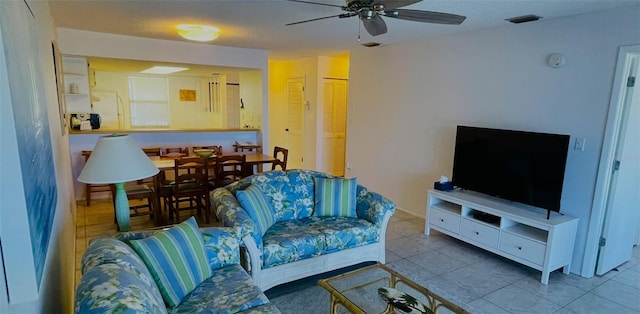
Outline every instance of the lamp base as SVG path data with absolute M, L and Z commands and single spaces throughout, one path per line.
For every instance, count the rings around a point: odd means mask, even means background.
M 120 231 L 124 232 L 130 230 L 130 210 L 126 192 L 124 188 L 124 183 L 115 183 L 116 190 L 114 202 L 115 206 L 115 212 L 118 225 Z

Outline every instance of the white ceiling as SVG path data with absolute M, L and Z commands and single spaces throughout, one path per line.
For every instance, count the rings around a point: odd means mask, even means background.
M 49 0 L 50 5 L 57 27 L 168 40 L 185 41 L 176 34 L 175 26 L 184 23 L 209 24 L 221 29 L 221 36 L 210 44 L 225 46 L 268 50 L 270 59 L 286 59 L 318 55 L 334 55 L 358 48 L 359 44 L 375 41 L 384 45 L 442 34 L 509 25 L 517 27 L 504 19 L 533 13 L 548 19 L 609 9 L 616 7 L 640 4 L 640 0 L 426 0 L 403 8 L 451 13 L 466 16 L 466 21 L 461 25 L 440 25 L 384 18 L 389 30 L 387 34 L 371 37 L 360 25 L 357 17 L 343 19 L 333 18 L 285 27 L 286 23 L 338 14 L 343 11 L 336 7 L 291 2 L 284 0 L 81 0 Z M 344 5 L 344 0 L 315 0 L 315 2 Z M 360 31 L 361 41 L 357 39 Z

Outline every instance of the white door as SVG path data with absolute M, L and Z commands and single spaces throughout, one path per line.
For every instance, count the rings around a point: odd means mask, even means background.
M 633 84 L 633 79 L 628 79 L 628 83 L 623 93 L 623 105 L 618 134 L 616 142 L 614 159 L 608 193 L 606 213 L 601 237 L 602 241 L 597 261 L 596 274 L 602 275 L 631 259 L 633 247 L 636 242 L 636 236 L 640 223 L 640 163 L 637 158 L 640 154 L 640 89 L 637 82 Z M 638 78 L 639 74 L 640 53 L 630 59 L 630 65 L 626 72 L 628 77 Z
M 320 171 L 328 172 L 336 176 L 344 176 L 345 170 L 346 123 L 347 107 L 347 83 L 345 80 L 325 79 L 324 86 L 323 109 L 321 118 L 323 123 L 321 145 L 320 151 L 321 155 Z
M 289 151 L 287 169 L 298 169 L 303 168 L 303 145 L 304 123 L 305 98 L 304 89 L 304 79 L 300 78 L 287 80 L 287 125 L 285 129 Z

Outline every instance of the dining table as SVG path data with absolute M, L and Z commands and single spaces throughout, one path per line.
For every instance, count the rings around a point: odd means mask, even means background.
M 189 157 L 199 157 L 195 155 L 191 156 L 148 156 L 152 162 L 160 171 L 153 179 L 154 191 L 155 191 L 154 208 L 159 209 L 155 212 L 154 217 L 156 226 L 162 226 L 167 224 L 169 220 L 165 218 L 162 210 L 160 206 L 161 202 L 160 195 L 158 192 L 162 185 L 161 181 L 164 171 L 171 170 L 174 168 L 175 160 L 176 158 Z M 262 172 L 263 165 L 272 163 L 277 160 L 275 157 L 259 152 L 226 152 L 221 155 L 246 155 L 246 164 L 256 169 L 257 172 Z M 213 156 L 209 158 L 214 158 Z

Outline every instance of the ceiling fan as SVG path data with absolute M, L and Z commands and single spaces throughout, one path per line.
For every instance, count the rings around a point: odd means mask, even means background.
M 366 30 L 373 36 L 381 35 L 387 32 L 387 26 L 381 16 L 399 19 L 419 22 L 443 24 L 458 25 L 462 23 L 466 18 L 465 16 L 438 12 L 407 9 L 398 9 L 401 7 L 407 6 L 423 0 L 346 0 L 346 6 L 299 0 L 288 0 L 286 1 L 328 6 L 341 8 L 345 13 L 285 24 L 287 26 L 336 17 L 341 18 L 346 18 L 358 16 Z

